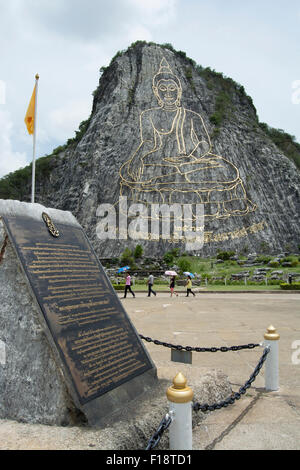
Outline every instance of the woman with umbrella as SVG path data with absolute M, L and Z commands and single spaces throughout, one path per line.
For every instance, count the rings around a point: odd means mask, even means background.
M 192 283 L 191 276 L 190 273 L 187 277 L 187 284 L 186 282 L 187 292 L 186 297 L 190 296 L 189 295 L 189 293 L 192 293 L 194 297 L 195 295 L 195 294 L 192 290 Z
M 125 277 L 125 284 L 124 297 L 122 298 L 126 298 L 127 294 L 127 290 L 128 291 L 133 295 L 131 296 L 135 297 L 135 295 L 131 288 L 131 277 L 128 271 L 131 268 L 128 266 L 124 266 L 118 270 L 118 273 L 124 272 L 128 272 L 127 273 Z
M 131 293 L 134 298 L 135 298 L 135 295 L 131 288 L 131 277 L 129 273 L 130 272 L 128 272 L 125 278 L 125 285 L 124 298 L 126 298 L 127 292 L 128 290 Z
M 174 291 L 175 285 L 175 278 L 177 275 L 178 274 L 174 271 L 166 271 L 164 275 L 171 276 L 170 281 L 170 285 L 169 285 L 171 293 L 171 298 L 173 294 L 174 292 L 177 297 L 178 295 L 178 293 Z
M 172 276 L 170 280 L 170 285 L 171 297 L 173 296 L 173 292 L 177 297 L 178 295 L 178 293 L 174 290 L 175 286 L 175 276 Z

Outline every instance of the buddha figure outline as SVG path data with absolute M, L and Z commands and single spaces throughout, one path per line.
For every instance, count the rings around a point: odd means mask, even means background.
M 181 105 L 182 91 L 180 79 L 172 71 L 167 61 L 162 58 L 158 72 L 154 75 L 152 84 L 153 92 L 158 102 L 158 107 L 147 109 L 140 114 L 140 143 L 131 157 L 120 167 L 120 195 L 136 203 L 182 204 L 199 203 L 204 203 L 204 214 L 206 218 L 213 219 L 227 218 L 231 216 L 242 216 L 254 211 L 257 207 L 248 198 L 237 167 L 223 157 L 212 153 L 212 144 L 203 120 L 200 114 L 185 108 Z

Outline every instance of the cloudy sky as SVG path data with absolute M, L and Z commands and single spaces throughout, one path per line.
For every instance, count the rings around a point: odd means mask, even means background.
M 28 164 L 32 158 L 32 136 L 28 135 L 24 122 L 24 117 L 33 90 L 35 73 L 39 73 L 37 148 L 37 157 L 44 156 L 73 136 L 80 122 L 90 116 L 92 102 L 92 93 L 98 86 L 100 66 L 107 66 L 117 51 L 126 49 L 133 41 L 144 40 L 159 43 L 171 43 L 175 49 L 184 51 L 199 64 L 225 74 L 244 86 L 247 93 L 252 97 L 261 121 L 292 134 L 300 141 L 300 0 L 251 0 L 243 2 L 239 0 L 152 0 L 46 0 L 0 0 L 0 177 Z

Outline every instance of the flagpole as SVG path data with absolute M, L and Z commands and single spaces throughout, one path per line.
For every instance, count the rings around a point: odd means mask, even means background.
M 34 122 L 33 143 L 33 151 L 32 172 L 32 188 L 31 199 L 31 203 L 34 203 L 35 193 L 35 169 L 36 139 L 36 131 L 37 125 L 36 127 L 37 119 L 37 105 L 38 85 L 39 76 L 40 75 L 36 74 L 35 79 L 36 79 L 35 86 L 35 103 L 34 118 Z

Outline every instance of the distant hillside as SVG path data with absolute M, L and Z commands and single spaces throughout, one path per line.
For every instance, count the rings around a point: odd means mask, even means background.
M 119 51 L 112 59 L 108 67 L 101 67 L 98 86 L 93 93 L 93 103 L 90 117 L 81 123 L 73 138 L 55 149 L 52 154 L 38 159 L 36 163 L 36 201 L 46 206 L 71 211 L 85 230 L 99 257 L 119 256 L 124 250 L 124 245 L 130 249 L 136 245 L 136 240 L 112 238 L 104 240 L 99 237 L 96 229 L 99 221 L 98 208 L 101 203 L 110 203 L 118 211 L 119 196 L 126 196 L 128 204 L 142 203 L 149 211 L 153 204 L 203 205 L 205 222 L 204 241 L 200 256 L 208 256 L 219 251 L 253 252 L 282 250 L 297 249 L 300 241 L 300 146 L 293 137 L 283 131 L 259 122 L 255 106 L 242 85 L 216 71 L 198 65 L 182 51 L 177 51 L 169 44 L 160 45 L 139 40 L 124 51 Z M 29 201 L 31 190 L 31 165 L 10 174 L 0 180 L 0 198 Z M 160 255 L 175 247 L 184 251 L 184 242 L 175 238 L 153 240 L 146 237 L 140 241 L 146 256 Z
M 291 160 L 295 163 L 296 167 L 300 170 L 300 144 L 296 142 L 295 137 L 280 129 L 271 128 L 267 123 L 259 123 L 257 117 L 256 110 L 251 97 L 246 94 L 244 87 L 230 78 L 208 67 L 203 67 L 187 56 L 185 52 L 181 51 L 176 51 L 171 44 L 163 44 L 159 46 L 171 51 L 177 56 L 184 59 L 187 65 L 185 68 L 185 74 L 193 89 L 192 70 L 198 74 L 206 80 L 208 89 L 218 89 L 219 91 L 216 101 L 215 111 L 210 115 L 210 120 L 215 126 L 212 137 L 218 135 L 220 126 L 222 122 L 230 112 L 230 95 L 233 91 L 243 97 L 248 101 L 254 111 L 258 125 L 263 131 L 282 152 Z M 8 174 L 0 179 L 0 199 L 16 199 L 26 201 L 30 201 L 31 185 L 31 164 L 23 168 Z M 82 138 L 89 124 L 91 117 L 81 122 L 77 131 L 75 131 L 75 137 L 71 138 L 65 143 L 53 150 L 52 154 L 44 157 L 40 157 L 36 162 L 36 175 L 37 181 L 43 181 L 51 172 L 55 167 L 58 155 L 64 152 L 65 154 L 68 149 L 73 149 Z M 158 45 L 152 42 L 138 41 L 130 46 L 126 51 L 118 51 L 112 59 L 109 66 L 100 68 L 101 76 L 113 64 L 116 59 L 126 52 L 133 50 L 138 46 L 147 45 Z M 103 92 L 103 88 L 100 79 L 100 86 L 93 92 L 94 100 L 93 110 L 97 101 Z M 132 89 L 128 91 L 129 95 L 132 93 Z M 249 124 L 252 128 L 253 123 Z

